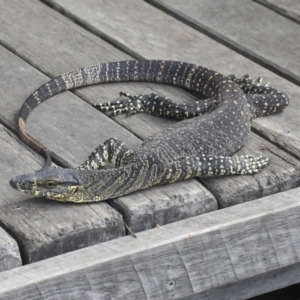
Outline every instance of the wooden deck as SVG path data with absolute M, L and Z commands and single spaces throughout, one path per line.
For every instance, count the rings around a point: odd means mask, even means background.
M 0 0 L 0 93 L 0 164 L 2 168 L 0 175 L 0 293 L 0 299 L 214 299 L 245 299 L 300 282 L 300 90 L 300 2 L 296 0 L 238 0 L 216 1 L 194 0 L 136 0 L 116 1 L 42 0 L 10 1 Z M 16 120 L 20 107 L 30 93 L 51 78 L 80 67 L 133 58 L 167 59 L 191 62 L 211 68 L 225 74 L 250 75 L 255 78 L 260 76 L 290 97 L 290 105 L 283 113 L 253 120 L 253 132 L 248 143 L 238 154 L 249 153 L 271 157 L 271 164 L 262 172 L 253 176 L 236 176 L 186 181 L 163 187 L 156 187 L 105 202 L 79 205 L 26 196 L 11 189 L 8 182 L 13 176 L 39 169 L 43 164 L 43 159 L 21 142 L 17 136 Z M 144 138 L 176 122 L 143 114 L 110 118 L 91 107 L 91 103 L 117 99 L 120 90 L 135 94 L 157 92 L 180 102 L 195 101 L 195 97 L 182 89 L 149 83 L 116 83 L 78 89 L 55 96 L 36 108 L 28 120 L 28 132 L 46 146 L 57 164 L 69 167 L 77 166 L 100 144 L 110 137 L 121 138 L 132 148 L 137 147 Z M 127 236 L 121 216 L 137 234 L 137 239 Z

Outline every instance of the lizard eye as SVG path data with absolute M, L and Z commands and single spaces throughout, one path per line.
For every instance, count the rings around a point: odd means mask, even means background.
M 49 180 L 47 181 L 39 182 L 38 185 L 44 188 L 52 189 L 53 188 L 56 186 L 57 186 L 58 182 L 57 182 L 54 180 Z
M 46 187 L 48 188 L 52 188 L 56 186 L 57 184 L 58 183 L 52 180 L 51 181 L 47 181 L 45 184 Z

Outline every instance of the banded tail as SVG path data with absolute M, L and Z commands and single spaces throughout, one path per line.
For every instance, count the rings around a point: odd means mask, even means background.
M 43 156 L 46 160 L 46 166 L 51 166 L 51 158 L 45 147 L 26 132 L 26 120 L 32 110 L 38 105 L 49 98 L 64 91 L 79 87 L 108 82 L 143 81 L 162 83 L 171 85 L 184 87 L 191 90 L 203 92 L 206 89 L 195 84 L 201 82 L 200 74 L 207 73 L 207 77 L 211 75 L 208 69 L 191 64 L 182 62 L 155 60 L 137 60 L 133 61 L 125 61 L 105 63 L 89 67 L 84 67 L 69 73 L 63 74 L 43 85 L 30 95 L 23 105 L 20 112 L 18 120 L 18 128 L 20 137 L 25 143 Z M 210 96 L 209 94 L 203 96 Z M 198 72 L 195 72 L 196 68 Z M 177 74 L 183 74 L 180 76 Z

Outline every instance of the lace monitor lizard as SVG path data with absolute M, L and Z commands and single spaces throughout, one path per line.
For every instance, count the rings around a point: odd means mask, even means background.
M 268 158 L 247 156 L 229 157 L 246 143 L 250 132 L 250 119 L 282 111 L 288 104 L 287 96 L 275 89 L 261 84 L 261 78 L 255 81 L 247 76 L 238 79 L 235 75 L 225 76 L 206 68 L 183 62 L 155 60 L 139 60 L 105 63 L 90 67 L 85 67 L 60 76 L 43 85 L 30 95 L 23 105 L 18 120 L 19 134 L 23 141 L 43 155 L 47 161 L 46 166 L 32 174 L 26 174 L 15 177 L 10 182 L 11 186 L 20 191 L 61 201 L 80 202 L 98 201 L 113 198 L 153 186 L 167 184 L 195 177 L 237 174 L 254 174 L 268 164 Z M 72 169 L 51 166 L 51 158 L 43 146 L 26 132 L 25 125 L 26 119 L 34 107 L 55 94 L 78 87 L 107 82 L 119 82 L 123 81 L 143 81 L 167 84 L 181 87 L 203 94 L 208 99 L 186 104 L 179 104 L 165 97 L 156 94 L 133 96 L 126 94 L 123 100 L 93 105 L 101 111 L 112 111 L 111 116 L 123 113 L 131 114 L 145 112 L 157 116 L 175 118 L 181 120 L 167 129 L 145 139 L 138 149 L 131 150 L 120 140 L 113 138 L 108 140 L 98 147 L 80 167 Z M 100 169 L 109 162 L 113 163 L 116 168 Z

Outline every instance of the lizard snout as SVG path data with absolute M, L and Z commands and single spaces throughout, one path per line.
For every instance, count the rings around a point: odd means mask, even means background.
M 10 186 L 15 189 L 17 189 L 18 178 L 19 176 L 12 178 L 9 183 L 10 183 Z

